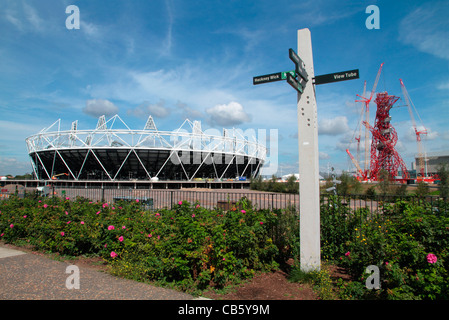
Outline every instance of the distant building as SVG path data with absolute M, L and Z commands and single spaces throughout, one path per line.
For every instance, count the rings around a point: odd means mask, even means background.
M 425 162 L 424 172 L 428 175 L 432 175 L 437 173 L 438 169 L 440 166 L 445 164 L 449 165 L 449 151 L 439 151 L 437 152 L 429 152 L 425 154 Z M 415 161 L 412 165 L 412 170 L 417 170 L 415 171 L 419 172 L 419 159 L 415 154 Z

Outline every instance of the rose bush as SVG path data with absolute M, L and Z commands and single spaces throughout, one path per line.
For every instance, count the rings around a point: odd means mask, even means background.
M 281 239 L 285 232 L 277 228 L 278 220 L 289 220 L 280 211 L 254 210 L 249 202 L 244 199 L 228 212 L 205 209 L 199 203 L 191 204 L 185 201 L 180 202 L 171 209 L 166 209 L 155 212 L 144 210 L 138 202 L 124 202 L 112 203 L 92 202 L 83 198 L 71 199 L 59 198 L 19 199 L 12 196 L 8 201 L 0 202 L 0 239 L 6 242 L 30 245 L 39 250 L 74 256 L 83 255 L 100 255 L 112 266 L 112 273 L 139 280 L 154 280 L 175 284 L 185 290 L 201 289 L 210 285 L 222 287 L 228 283 L 237 282 L 254 275 L 256 271 L 272 270 L 292 254 L 291 248 L 296 247 L 287 239 Z
M 432 212 L 432 208 L 422 204 L 399 202 L 392 206 L 390 204 L 384 213 L 363 222 L 359 227 L 354 229 L 354 236 L 352 240 L 346 242 L 345 247 L 350 255 L 341 255 L 338 260 L 339 264 L 347 269 L 357 284 L 363 283 L 369 275 L 365 273 L 366 266 L 375 265 L 379 267 L 380 271 L 381 289 L 377 291 L 363 290 L 358 290 L 359 295 L 351 298 L 409 299 L 449 299 L 449 286 L 446 280 L 449 276 L 448 252 L 449 246 L 449 215 L 443 212 L 437 213 Z M 354 292 L 349 284 L 348 292 Z M 393 215 L 385 214 L 394 212 Z
M 75 199 L 47 198 L 12 198 L 0 202 L 0 239 L 10 243 L 30 245 L 39 250 L 59 253 L 65 255 L 97 255 L 102 257 L 110 264 L 112 273 L 142 281 L 157 281 L 176 286 L 187 291 L 200 290 L 209 286 L 221 287 L 253 276 L 258 271 L 271 270 L 292 257 L 299 257 L 299 222 L 296 210 L 255 210 L 247 199 L 243 199 L 229 211 L 205 209 L 200 203 L 179 202 L 171 210 L 145 211 L 139 202 L 108 203 L 94 202 L 80 198 Z M 352 278 L 350 282 L 340 283 L 340 291 L 343 298 L 416 299 L 449 299 L 449 215 L 445 209 L 445 203 L 441 204 L 438 211 L 422 202 L 404 201 L 380 204 L 379 214 L 372 214 L 365 208 L 350 210 L 340 199 L 331 197 L 329 201 L 321 206 L 321 247 L 323 260 L 328 260 L 346 269 Z M 368 275 L 365 271 L 368 265 L 377 265 L 380 271 L 380 290 L 369 290 L 364 286 Z

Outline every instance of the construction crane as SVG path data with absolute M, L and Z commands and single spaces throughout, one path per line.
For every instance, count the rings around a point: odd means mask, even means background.
M 352 154 L 350 153 L 349 149 L 346 149 L 347 154 L 348 154 L 351 159 L 353 163 L 357 169 L 360 175 L 361 176 L 357 179 L 360 181 L 364 180 L 365 176 L 364 172 L 363 171 L 358 163 L 354 158 Z
M 413 111 L 411 107 L 412 105 L 419 118 L 419 115 L 416 110 L 409 96 L 405 86 L 402 80 L 403 79 L 399 79 L 401 84 L 402 92 L 404 96 L 412 122 L 413 128 L 416 136 L 418 152 L 417 155 L 419 162 L 419 171 L 421 175 L 419 178 L 417 174 L 417 180 L 423 180 L 425 177 L 424 166 L 425 168 L 424 160 L 424 156 L 422 150 L 422 148 L 421 135 L 426 134 L 427 134 L 427 130 L 423 125 L 424 129 L 419 131 L 416 125 L 415 119 L 413 115 Z
M 360 119 L 359 126 L 359 130 L 358 137 L 354 137 L 357 142 L 357 162 L 359 165 L 360 161 L 360 150 L 361 134 L 362 128 L 361 121 Z M 360 117 L 362 120 L 364 115 L 365 109 L 365 105 L 363 105 L 361 110 Z M 366 79 L 364 82 L 363 97 L 365 96 L 366 92 Z M 366 160 L 365 158 L 364 166 L 365 172 L 367 169 L 367 167 Z
M 50 178 L 53 180 L 58 180 L 59 179 L 58 176 L 64 175 L 68 176 L 70 175 L 66 173 L 62 173 L 60 174 L 54 175 Z
M 374 95 L 380 76 L 382 68 L 384 63 L 381 63 L 380 67 L 377 74 L 369 99 L 365 97 L 365 88 L 363 96 L 356 95 L 363 99 L 361 100 L 356 100 L 356 102 L 364 102 L 365 106 L 365 122 L 369 124 L 369 105 Z M 366 174 L 367 179 L 370 175 L 370 170 L 368 162 L 369 156 L 369 131 L 366 127 L 365 132 L 365 167 L 364 167 Z

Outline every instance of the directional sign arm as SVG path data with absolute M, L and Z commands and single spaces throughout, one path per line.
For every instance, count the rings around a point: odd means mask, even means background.
M 281 73 L 282 72 L 277 72 L 279 73 L 276 73 L 265 75 L 254 77 L 253 78 L 253 85 L 254 85 L 271 82 L 283 80 Z
M 287 82 L 296 90 L 300 93 L 303 93 L 304 88 L 303 87 L 300 82 L 295 79 L 290 73 L 287 73 Z
M 307 83 L 308 79 L 308 75 L 304 67 L 304 63 L 300 57 L 298 56 L 294 50 L 290 48 L 289 51 L 289 56 L 291 60 L 295 63 L 296 69 L 295 68 L 296 73 L 300 75 Z
M 345 71 L 334 73 L 322 75 L 315 76 L 314 79 L 314 84 L 317 85 L 334 82 L 356 79 L 360 78 L 359 77 L 359 72 L 358 68 L 353 70 Z

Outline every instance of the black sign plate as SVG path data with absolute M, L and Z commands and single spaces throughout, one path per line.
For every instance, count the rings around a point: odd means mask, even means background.
M 360 70 L 356 69 L 354 70 L 346 71 L 323 75 L 315 76 L 314 81 L 315 79 L 314 84 L 316 85 L 329 83 L 348 80 L 357 79 L 359 78 L 359 71 Z
M 253 78 L 253 85 L 277 81 L 284 80 L 285 78 L 283 80 L 281 72 L 277 73 L 276 73 L 265 75 L 254 77 Z
M 300 75 L 304 80 L 304 81 L 308 81 L 308 75 L 304 67 L 304 63 L 300 57 L 298 56 L 294 50 L 290 48 L 289 51 L 289 58 L 295 63 L 296 69 L 295 68 L 296 73 Z
M 304 89 L 303 85 L 297 80 L 289 73 L 287 73 L 287 82 L 296 90 L 300 93 L 302 94 Z

